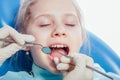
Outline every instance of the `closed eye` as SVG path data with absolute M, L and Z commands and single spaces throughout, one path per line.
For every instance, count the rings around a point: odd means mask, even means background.
M 46 27 L 52 25 L 50 24 L 40 24 L 40 27 Z
M 74 24 L 64 24 L 67 26 L 74 27 L 76 25 Z

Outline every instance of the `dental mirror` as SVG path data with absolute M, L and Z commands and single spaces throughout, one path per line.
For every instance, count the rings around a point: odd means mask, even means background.
M 42 49 L 42 53 L 43 52 L 47 54 L 50 54 L 51 53 L 51 49 L 47 47 L 42 47 L 41 51 Z

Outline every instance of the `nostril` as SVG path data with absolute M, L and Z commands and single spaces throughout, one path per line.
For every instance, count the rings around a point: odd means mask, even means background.
M 65 33 L 61 34 L 65 36 L 66 34 Z
M 55 34 L 54 35 L 54 36 L 58 36 L 58 37 L 62 36 L 66 36 L 66 34 L 64 33 L 57 33 Z
M 58 33 L 54 35 L 56 36 L 61 36 L 58 34 Z

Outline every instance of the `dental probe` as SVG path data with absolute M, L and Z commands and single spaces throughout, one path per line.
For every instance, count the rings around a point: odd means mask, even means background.
M 113 80 L 113 77 L 112 77 L 105 73 L 92 67 L 88 65 L 86 65 L 86 67 L 96 72 L 97 72 L 110 79 Z M 57 51 L 57 53 L 58 53 L 68 58 L 72 59 L 72 57 L 64 54 L 60 52 Z M 72 64 L 70 64 L 74 66 L 76 65 Z
M 24 46 L 22 47 L 27 46 L 33 46 L 37 45 L 41 47 L 42 52 L 47 53 L 45 54 L 50 54 L 51 53 L 51 49 L 47 47 L 44 47 L 43 45 L 31 42 L 24 42 L 26 43 L 20 46 Z M 1 41 L 12 43 L 15 43 L 15 41 L 3 38 L 0 38 L 0 42 Z

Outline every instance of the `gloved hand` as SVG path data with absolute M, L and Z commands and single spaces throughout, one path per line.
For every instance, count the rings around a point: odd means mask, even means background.
M 31 42 L 35 40 L 35 38 L 34 37 L 30 35 L 26 35 L 18 33 L 18 32 L 9 26 L 4 26 L 4 27 L 0 29 L 0 38 L 8 38 L 12 39 L 17 43 L 12 43 L 8 45 L 3 47 L 3 46 L 5 42 L 1 41 L 0 42 L 0 65 L 8 58 L 10 57 L 16 52 L 21 49 L 22 49 L 22 46 L 19 45 L 22 45 L 26 42 L 24 41 Z
M 62 73 L 64 77 L 63 76 L 63 80 L 93 80 L 93 71 L 87 68 L 86 69 L 86 65 L 88 65 L 92 67 L 93 67 L 93 62 L 92 58 L 89 57 L 83 54 L 75 53 L 74 53 L 70 55 L 72 58 L 72 60 L 69 58 L 63 56 L 60 60 L 58 58 L 54 58 L 54 61 L 57 67 L 57 70 L 60 70 Z

